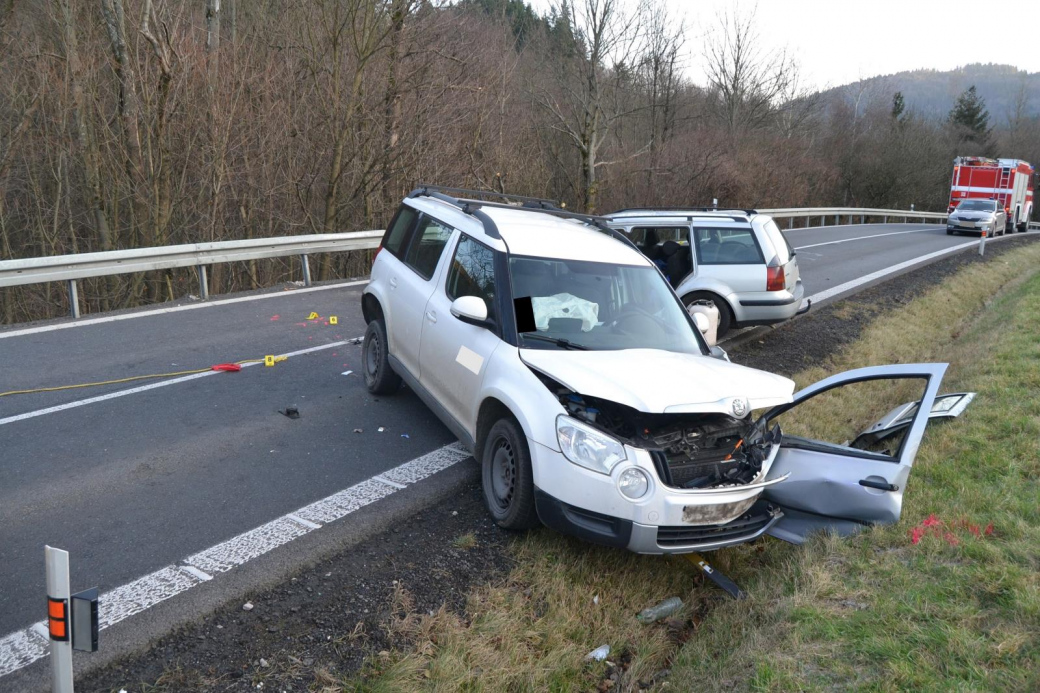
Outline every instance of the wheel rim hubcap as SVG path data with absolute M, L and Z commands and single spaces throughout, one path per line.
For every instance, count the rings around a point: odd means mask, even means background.
M 516 465 L 512 447 L 503 439 L 499 439 L 496 444 L 491 466 L 491 484 L 496 503 L 500 508 L 504 509 L 508 507 L 512 499 L 515 479 Z

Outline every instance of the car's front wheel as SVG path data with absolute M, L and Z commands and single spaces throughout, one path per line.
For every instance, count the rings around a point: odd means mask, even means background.
M 376 319 L 369 323 L 364 338 L 362 351 L 363 371 L 366 386 L 372 394 L 390 394 L 399 389 L 401 382 L 400 376 L 392 370 L 389 361 L 388 339 L 385 325 L 381 319 Z
M 489 430 L 482 449 L 482 486 L 486 505 L 496 524 L 506 529 L 523 530 L 535 527 L 540 523 L 535 508 L 533 476 L 530 455 L 525 434 L 513 418 L 503 418 L 496 422 Z

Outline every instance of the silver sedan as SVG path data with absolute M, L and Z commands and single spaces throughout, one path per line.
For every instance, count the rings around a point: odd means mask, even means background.
M 1005 211 L 996 200 L 971 199 L 960 202 L 957 208 L 949 215 L 947 225 L 947 234 L 952 235 L 958 232 L 986 233 L 990 237 L 1004 234 L 1007 229 L 1007 215 Z

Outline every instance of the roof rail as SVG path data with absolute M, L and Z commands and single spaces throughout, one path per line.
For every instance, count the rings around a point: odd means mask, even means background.
M 624 234 L 608 226 L 604 217 L 568 211 L 560 208 L 553 201 L 539 198 L 511 195 L 489 191 L 480 191 L 429 185 L 421 185 L 408 194 L 409 198 L 424 196 L 440 200 L 457 208 L 481 221 L 488 236 L 501 239 L 501 235 L 494 221 L 479 208 L 487 207 L 529 211 L 548 214 L 561 218 L 579 220 L 616 239 L 637 250 L 637 246 Z M 500 197 L 522 203 L 520 205 L 455 197 L 447 193 L 458 193 Z
M 616 214 L 627 212 L 652 211 L 669 212 L 675 212 L 679 215 L 689 212 L 741 212 L 748 215 L 753 215 L 759 213 L 754 209 L 750 209 L 715 207 L 635 207 L 619 209 L 604 216 L 610 217 Z

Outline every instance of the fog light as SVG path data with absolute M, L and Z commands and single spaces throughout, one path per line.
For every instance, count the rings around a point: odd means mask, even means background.
M 635 500 L 641 498 L 647 493 L 649 486 L 649 480 L 646 474 L 641 470 L 635 467 L 631 467 L 622 472 L 618 480 L 618 488 L 621 494 L 627 498 Z

